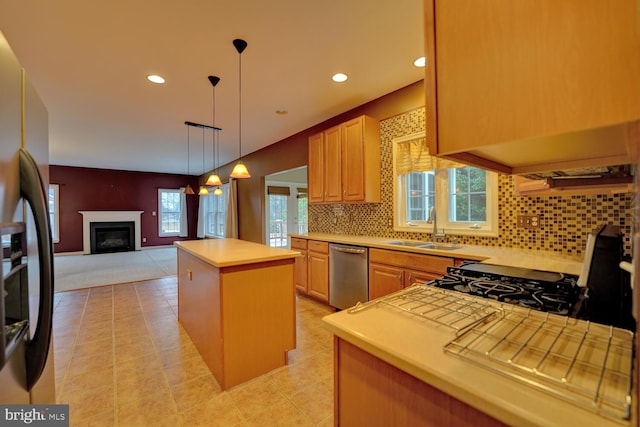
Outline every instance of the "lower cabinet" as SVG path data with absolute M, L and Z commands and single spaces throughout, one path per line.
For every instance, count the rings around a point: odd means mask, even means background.
M 288 363 L 287 352 L 296 348 L 295 293 L 293 289 L 294 268 L 292 259 L 277 260 L 219 268 L 188 252 L 178 248 L 178 318 L 223 391 Z
M 319 241 L 296 238 L 291 238 L 291 249 L 301 252 L 302 256 L 296 258 L 295 265 L 295 279 L 296 287 L 299 291 L 309 295 L 321 301 L 325 302 L 329 302 L 329 246 L 328 242 Z
M 369 252 L 369 300 L 374 299 L 400 290 L 417 282 L 426 282 L 443 276 L 446 272 L 447 267 L 455 265 L 457 261 L 453 258 L 420 254 L 371 248 Z
M 334 396 L 334 424 L 344 426 L 446 426 L 469 427 L 501 427 L 505 424 L 403 371 L 354 345 L 338 337 L 334 337 L 334 381 L 335 385 Z

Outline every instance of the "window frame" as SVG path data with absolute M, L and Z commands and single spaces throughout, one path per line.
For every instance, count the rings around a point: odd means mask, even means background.
M 162 193 L 166 192 L 169 193 L 177 193 L 180 198 L 181 198 L 182 189 L 178 189 L 158 188 L 158 216 L 157 214 L 158 222 L 158 237 L 179 237 L 181 233 L 180 226 L 178 227 L 178 231 L 174 232 L 163 232 L 162 227 L 162 219 L 164 211 L 162 207 Z M 179 204 L 178 213 L 180 216 L 182 210 Z M 179 216 L 178 220 L 178 224 L 181 224 L 181 219 Z
M 223 195 L 218 196 L 214 195 L 215 187 L 208 187 L 209 193 L 207 199 L 205 213 L 204 235 L 208 238 L 224 238 L 226 234 L 226 215 L 228 208 L 228 200 L 230 188 L 231 188 L 230 183 L 225 183 L 219 186 L 223 193 Z M 210 218 L 213 218 L 218 212 L 225 215 L 224 216 L 223 226 L 224 232 L 219 235 L 215 233 L 216 226 L 215 221 L 213 226 L 214 233 L 209 233 Z M 224 205 L 224 210 L 217 211 L 212 208 L 218 205 L 214 202 L 218 199 L 224 200 L 223 207 Z
M 435 169 L 435 211 L 438 230 L 451 235 L 468 235 L 494 237 L 498 237 L 498 178 L 497 173 L 485 170 L 486 176 L 487 222 L 463 221 L 453 222 L 449 220 L 449 168 L 445 169 Z M 407 200 L 404 194 L 405 190 L 404 179 L 397 174 L 396 164 L 397 148 L 398 144 L 425 137 L 425 131 L 392 139 L 393 208 L 394 219 L 393 224 L 393 230 L 399 232 L 408 232 L 433 234 L 433 223 L 426 221 L 406 221 L 407 215 Z
M 53 243 L 59 243 L 60 239 L 59 218 L 59 184 L 49 184 L 48 192 L 53 191 L 53 213 L 49 208 L 49 214 L 50 218 L 52 235 L 52 239 Z M 52 206 L 48 202 L 48 207 Z M 53 217 L 50 215 L 53 214 Z

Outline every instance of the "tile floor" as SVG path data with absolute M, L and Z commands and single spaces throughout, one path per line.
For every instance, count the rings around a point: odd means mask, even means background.
M 290 364 L 223 392 L 208 369 L 188 336 L 177 320 L 177 282 L 175 276 L 162 279 L 56 293 L 54 315 L 54 341 L 57 402 L 69 404 L 71 426 L 270 426 L 332 426 L 333 422 L 332 336 L 321 325 L 321 317 L 333 311 L 329 307 L 302 296 L 297 297 L 297 349 L 289 353 Z

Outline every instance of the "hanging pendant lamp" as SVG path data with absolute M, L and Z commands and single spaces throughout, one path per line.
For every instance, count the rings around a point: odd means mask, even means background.
M 213 131 L 213 169 L 212 173 L 208 178 L 205 185 L 212 186 L 218 186 L 223 185 L 217 173 L 217 153 L 218 141 L 217 137 L 219 132 Z M 208 80 L 209 80 L 212 86 L 213 98 L 213 122 L 212 124 L 215 128 L 215 109 L 216 103 L 215 88 L 220 80 L 220 78 L 216 76 L 208 76 Z M 214 195 L 217 193 L 214 191 Z
M 205 159 L 204 161 L 205 156 L 204 139 L 204 128 L 202 128 L 202 172 L 204 175 L 205 167 Z M 198 195 L 201 196 L 208 195 L 209 193 L 207 187 L 201 184 L 200 189 Z
M 190 176 L 190 154 L 189 150 L 190 146 L 190 130 L 188 124 L 187 127 L 187 150 L 188 170 L 188 174 L 186 175 Z M 183 191 L 183 193 L 187 195 L 191 195 L 195 194 L 193 190 L 189 184 L 187 184 L 187 185 Z
M 251 176 L 247 168 L 242 161 L 242 151 L 241 147 L 242 137 L 242 64 L 242 60 L 241 59 L 242 53 L 248 45 L 246 41 L 241 39 L 233 39 L 233 44 L 239 55 L 239 159 L 237 163 L 234 167 L 230 175 L 231 178 L 241 179 L 250 178 Z

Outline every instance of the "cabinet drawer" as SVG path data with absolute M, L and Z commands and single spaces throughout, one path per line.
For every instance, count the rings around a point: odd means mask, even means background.
M 323 253 L 328 254 L 329 252 L 329 246 L 328 242 L 311 240 L 309 241 L 308 242 L 308 250 L 310 251 Z
M 452 258 L 397 251 L 377 249 L 372 247 L 369 252 L 369 261 L 379 263 L 430 272 L 445 274 L 447 267 L 454 265 L 454 259 Z
M 292 237 L 291 240 L 291 248 L 294 249 L 301 249 L 306 250 L 307 248 L 307 239 L 297 238 Z

